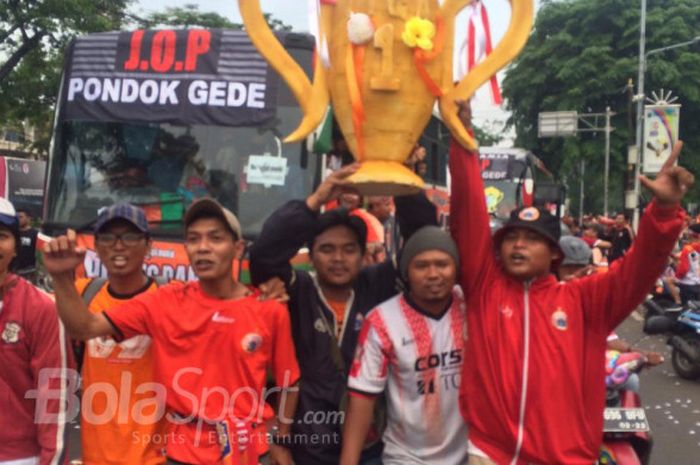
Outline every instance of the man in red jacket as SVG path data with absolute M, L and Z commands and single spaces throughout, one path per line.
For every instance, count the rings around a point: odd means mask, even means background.
M 506 225 L 491 238 L 478 157 L 453 143 L 450 155 L 451 191 L 451 229 L 459 248 L 462 265 L 460 279 L 467 301 L 468 338 L 462 374 L 460 407 L 469 427 L 470 441 L 470 465 L 494 464 L 503 465 L 592 465 L 596 462 L 602 435 L 604 400 L 604 357 L 607 336 L 642 300 L 662 270 L 683 224 L 684 214 L 678 204 L 693 181 L 692 175 L 682 168 L 674 166 L 682 144 L 677 144 L 671 157 L 654 181 L 642 177 L 642 182 L 656 197 L 644 214 L 635 245 L 605 274 L 599 274 L 561 284 L 552 273 L 563 256 L 558 245 L 559 221 L 541 208 L 522 208 L 514 211 Z M 461 104 L 460 118 L 468 122 L 468 109 Z
M 0 464 L 25 465 L 66 465 L 68 461 L 66 422 L 75 416 L 74 406 L 69 409 L 68 401 L 72 398 L 77 387 L 77 377 L 67 335 L 56 314 L 55 306 L 49 296 L 26 281 L 8 271 L 11 260 L 16 256 L 20 235 L 18 218 L 11 203 L 5 199 L 0 198 L 0 394 Z

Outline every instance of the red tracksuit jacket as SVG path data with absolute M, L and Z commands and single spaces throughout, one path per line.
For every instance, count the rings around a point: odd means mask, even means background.
M 15 275 L 8 275 L 5 281 L 0 318 L 0 461 L 39 457 L 39 465 L 62 465 L 68 463 L 66 419 L 72 413 L 67 410 L 67 402 L 75 396 L 77 378 L 67 336 L 59 319 L 54 303 L 49 296 Z
M 613 264 L 608 273 L 595 275 L 568 283 L 560 283 L 551 275 L 525 283 L 510 278 L 499 265 L 492 245 L 478 157 L 453 143 L 450 154 L 451 192 L 451 231 L 459 247 L 461 263 L 460 282 L 467 299 L 468 339 L 462 376 L 460 407 L 469 427 L 470 440 L 499 465 L 592 465 L 597 459 L 601 442 L 605 393 L 604 378 L 606 337 L 642 300 L 666 265 L 667 259 L 683 225 L 684 213 L 680 208 L 663 209 L 652 203 L 643 217 L 637 238 L 627 255 Z

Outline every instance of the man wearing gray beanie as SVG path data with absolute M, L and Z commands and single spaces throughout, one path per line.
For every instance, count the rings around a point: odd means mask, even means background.
M 425 226 L 419 230 L 406 242 L 400 255 L 399 268 L 401 276 L 404 281 L 408 281 L 408 269 L 410 261 L 417 255 L 428 250 L 439 250 L 449 255 L 454 261 L 458 269 L 459 265 L 459 255 L 456 245 L 451 237 L 447 232 L 436 226 Z
M 350 399 L 345 421 L 340 465 L 357 465 L 365 438 L 369 429 L 375 402 L 385 392 L 388 409 L 387 426 L 383 436 L 385 445 L 382 460 L 385 465 L 416 463 L 464 464 L 467 460 L 466 426 L 457 408 L 461 369 L 466 331 L 464 298 L 456 283 L 459 264 L 457 247 L 448 233 L 434 226 L 420 228 L 406 243 L 401 254 L 399 267 L 401 276 L 408 285 L 408 291 L 383 303 L 368 314 L 359 336 L 356 354 L 349 376 Z

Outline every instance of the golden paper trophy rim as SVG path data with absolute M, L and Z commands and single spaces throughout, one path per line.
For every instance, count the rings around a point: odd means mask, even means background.
M 357 172 L 350 176 L 349 180 L 356 189 L 364 196 L 398 196 L 415 194 L 424 189 L 425 185 L 423 180 L 415 173 L 404 165 L 398 162 L 379 160 L 369 160 L 362 163 Z

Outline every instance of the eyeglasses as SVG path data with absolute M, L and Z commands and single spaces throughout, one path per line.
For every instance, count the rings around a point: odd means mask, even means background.
M 146 238 L 146 234 L 140 233 L 129 232 L 121 234 L 109 233 L 101 233 L 97 234 L 95 239 L 98 244 L 106 246 L 112 246 L 116 244 L 119 239 L 126 246 L 134 246 L 139 244 Z

